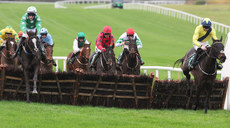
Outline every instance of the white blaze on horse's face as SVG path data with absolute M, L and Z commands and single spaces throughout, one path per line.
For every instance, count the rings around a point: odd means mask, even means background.
M 10 43 L 12 46 L 13 48 L 14 42 L 12 41 L 10 41 Z
M 36 43 L 37 39 L 36 41 L 36 38 L 33 38 L 32 41 L 34 44 L 34 49 L 37 53 L 38 49 Z

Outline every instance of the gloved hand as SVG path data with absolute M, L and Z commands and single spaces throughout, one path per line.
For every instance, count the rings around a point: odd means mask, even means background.
M 100 51 L 105 52 L 107 50 L 104 48 Z

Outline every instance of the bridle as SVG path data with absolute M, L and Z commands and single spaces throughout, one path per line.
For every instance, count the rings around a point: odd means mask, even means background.
M 216 68 L 217 69 L 216 63 L 215 65 L 215 69 L 213 73 L 208 73 L 204 71 L 200 65 L 199 63 L 198 66 L 202 73 L 209 76 L 215 75 L 217 72 Z M 206 53 L 207 57 L 215 59 L 220 59 L 220 56 L 214 56 L 208 55 L 210 54 L 206 51 L 208 50 L 205 50 L 205 55 Z M 214 44 L 213 45 L 210 50 L 214 49 L 216 51 L 217 48 L 214 47 L 215 44 L 221 43 L 222 45 L 222 42 L 217 42 Z M 218 53 L 224 53 L 224 50 L 222 50 Z
M 37 54 L 34 52 L 38 52 L 39 48 L 37 47 L 37 43 L 38 39 L 37 36 L 29 36 L 31 37 L 27 38 L 26 42 L 26 46 L 23 46 L 23 48 L 26 54 L 30 54 L 35 55 Z M 35 47 L 33 48 L 32 49 L 30 45 L 29 44 L 29 43 L 30 39 L 32 43 L 33 42 Z M 27 51 L 26 48 L 30 49 Z

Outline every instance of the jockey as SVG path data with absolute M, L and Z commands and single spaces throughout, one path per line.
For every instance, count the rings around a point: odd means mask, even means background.
M 39 35 L 38 36 L 39 39 L 41 39 L 41 49 L 43 58 L 42 56 L 43 60 L 45 57 L 43 56 L 46 56 L 45 47 L 44 46 L 46 43 L 51 46 L 53 46 L 54 45 L 52 37 L 48 32 L 49 31 L 45 28 L 42 28 Z M 52 60 L 55 66 L 57 64 L 55 62 L 52 58 Z
M 211 23 L 212 24 L 210 19 L 208 18 L 204 18 L 202 22 L 202 25 L 197 26 L 194 32 L 193 39 L 193 46 L 196 51 L 196 53 L 193 60 L 191 65 L 191 69 L 194 69 L 195 67 L 196 62 L 200 54 L 203 51 L 207 50 L 206 46 L 210 46 L 208 41 L 211 37 L 216 40 L 217 40 L 216 32 L 214 28 L 211 27 Z M 222 66 L 218 64 L 217 63 L 217 68 L 220 69 L 222 69 Z
M 20 31 L 18 33 L 19 41 L 22 37 L 23 33 L 24 32 Z
M 130 41 L 129 40 L 131 37 L 131 39 L 135 39 L 136 37 L 137 48 L 140 49 L 142 48 L 142 43 L 136 32 L 131 28 L 130 28 L 128 29 L 127 30 L 127 31 L 121 35 L 115 44 L 116 47 L 123 46 L 124 52 L 121 52 L 118 58 L 118 64 L 121 65 L 125 57 L 128 52 L 128 44 L 125 43 Z M 145 64 L 144 63 L 139 53 L 137 55 L 141 62 L 141 65 Z
M 19 42 L 19 46 L 17 48 L 16 53 L 12 56 L 15 57 L 16 57 L 20 49 L 21 52 L 21 48 L 22 44 L 26 43 L 25 42 L 25 39 L 29 36 L 26 34 L 26 30 L 28 29 L 32 29 L 36 28 L 37 30 L 37 34 L 39 34 L 41 27 L 41 20 L 39 16 L 37 14 L 37 10 L 34 6 L 30 6 L 27 10 L 27 12 L 23 15 L 25 16 L 22 16 L 20 23 L 20 27 L 23 33 L 21 40 Z
M 1 43 L 0 52 L 5 46 L 6 40 L 9 38 L 15 38 L 15 41 L 18 42 L 19 38 L 18 39 L 18 35 L 15 31 L 11 26 L 7 26 L 6 28 L 1 30 L 0 33 L 0 45 Z
M 75 59 L 75 58 L 82 48 L 84 44 L 88 44 L 90 43 L 86 40 L 85 35 L 83 32 L 79 32 L 77 37 L 74 39 L 73 46 L 73 53 L 70 59 L 69 63 L 72 64 L 74 63 Z
M 111 32 L 112 32 L 111 28 L 110 26 L 106 26 L 102 29 L 104 30 L 98 34 L 95 44 L 96 44 L 95 51 L 92 55 L 93 57 L 91 62 L 90 63 L 90 68 L 97 66 L 95 65 L 96 61 L 99 56 L 99 55 L 101 52 L 105 52 L 106 51 L 106 47 L 111 46 L 114 48 L 114 37 Z

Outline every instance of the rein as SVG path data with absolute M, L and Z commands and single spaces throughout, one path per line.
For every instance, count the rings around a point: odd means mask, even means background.
M 200 65 L 201 64 L 198 64 L 199 68 L 203 74 L 211 76 L 211 75 L 215 75 L 217 73 L 217 69 L 216 71 L 217 67 L 215 62 L 215 71 L 212 73 L 208 73 L 203 70 Z M 205 51 L 205 55 L 206 53 L 207 57 L 215 59 L 219 59 L 219 57 L 211 56 L 209 54 L 206 49 Z M 221 50 L 220 53 L 223 53 L 225 51 Z M 214 48 L 215 51 L 217 49 L 214 47 L 212 47 L 210 48 Z M 214 44 L 220 43 L 222 42 L 218 42 Z

